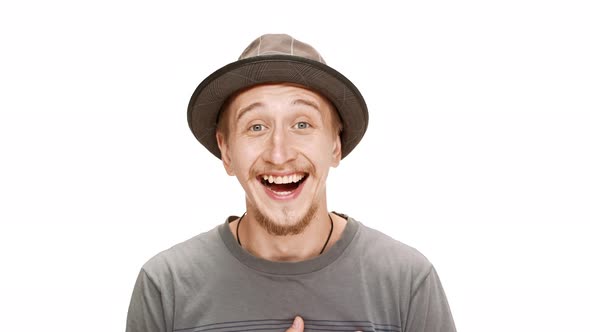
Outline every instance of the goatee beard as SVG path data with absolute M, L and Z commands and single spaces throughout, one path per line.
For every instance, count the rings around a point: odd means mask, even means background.
M 269 234 L 278 236 L 295 235 L 300 234 L 308 226 L 315 215 L 318 209 L 317 204 L 312 204 L 305 214 L 300 220 L 293 224 L 281 224 L 265 215 L 256 207 L 253 207 L 253 214 L 254 218 Z M 287 211 L 284 211 L 285 218 L 289 218 L 288 217 Z

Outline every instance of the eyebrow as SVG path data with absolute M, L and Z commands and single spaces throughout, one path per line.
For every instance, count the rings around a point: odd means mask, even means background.
M 320 110 L 320 108 L 318 104 L 313 101 L 306 99 L 300 99 L 302 98 L 293 100 L 291 104 L 294 105 L 306 105 L 311 107 L 315 109 L 319 112 Z
M 237 121 L 239 121 L 242 116 L 246 113 L 256 108 L 264 106 L 263 105 L 263 104 L 259 102 L 255 102 L 255 103 L 249 105 L 242 108 L 238 110 L 238 114 L 236 122 Z
M 260 102 L 255 102 L 238 110 L 238 113 L 236 121 L 239 121 L 247 112 L 251 111 L 256 108 L 265 106 L 264 105 L 264 104 Z M 320 112 L 320 109 L 318 104 L 310 100 L 298 98 L 299 99 L 292 100 L 291 105 L 304 105 L 309 106 Z

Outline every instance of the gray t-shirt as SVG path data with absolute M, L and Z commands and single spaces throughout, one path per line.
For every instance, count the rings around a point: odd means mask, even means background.
M 233 217 L 220 226 L 177 245 L 157 255 L 146 263 L 140 271 L 132 296 L 127 319 L 127 332 L 174 332 L 284 331 L 290 326 L 294 317 L 299 314 L 305 321 L 305 331 L 408 331 L 438 332 L 456 331 L 443 289 L 435 270 L 430 262 L 416 250 L 401 243 L 348 217 L 346 227 L 340 239 L 320 256 L 301 262 L 272 262 L 253 256 L 239 246 L 228 227 Z

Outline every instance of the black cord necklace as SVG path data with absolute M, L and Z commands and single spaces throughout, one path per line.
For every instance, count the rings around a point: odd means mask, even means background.
M 328 214 L 331 224 L 331 226 L 329 234 L 319 254 L 317 255 L 321 255 L 324 251 L 331 238 L 334 224 L 332 219 L 330 213 Z M 244 217 L 246 213 L 244 213 L 239 219 L 237 223 L 236 231 L 236 235 L 237 241 L 240 246 L 242 246 L 239 235 L 239 229 L 242 218 Z

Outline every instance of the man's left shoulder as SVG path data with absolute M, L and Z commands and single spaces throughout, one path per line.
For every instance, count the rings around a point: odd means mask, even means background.
M 365 225 L 359 222 L 360 229 L 358 242 L 359 250 L 364 258 L 364 260 L 380 269 L 395 270 L 407 272 L 414 274 L 428 274 L 433 267 L 431 262 L 417 249 L 394 238 L 380 231 Z

